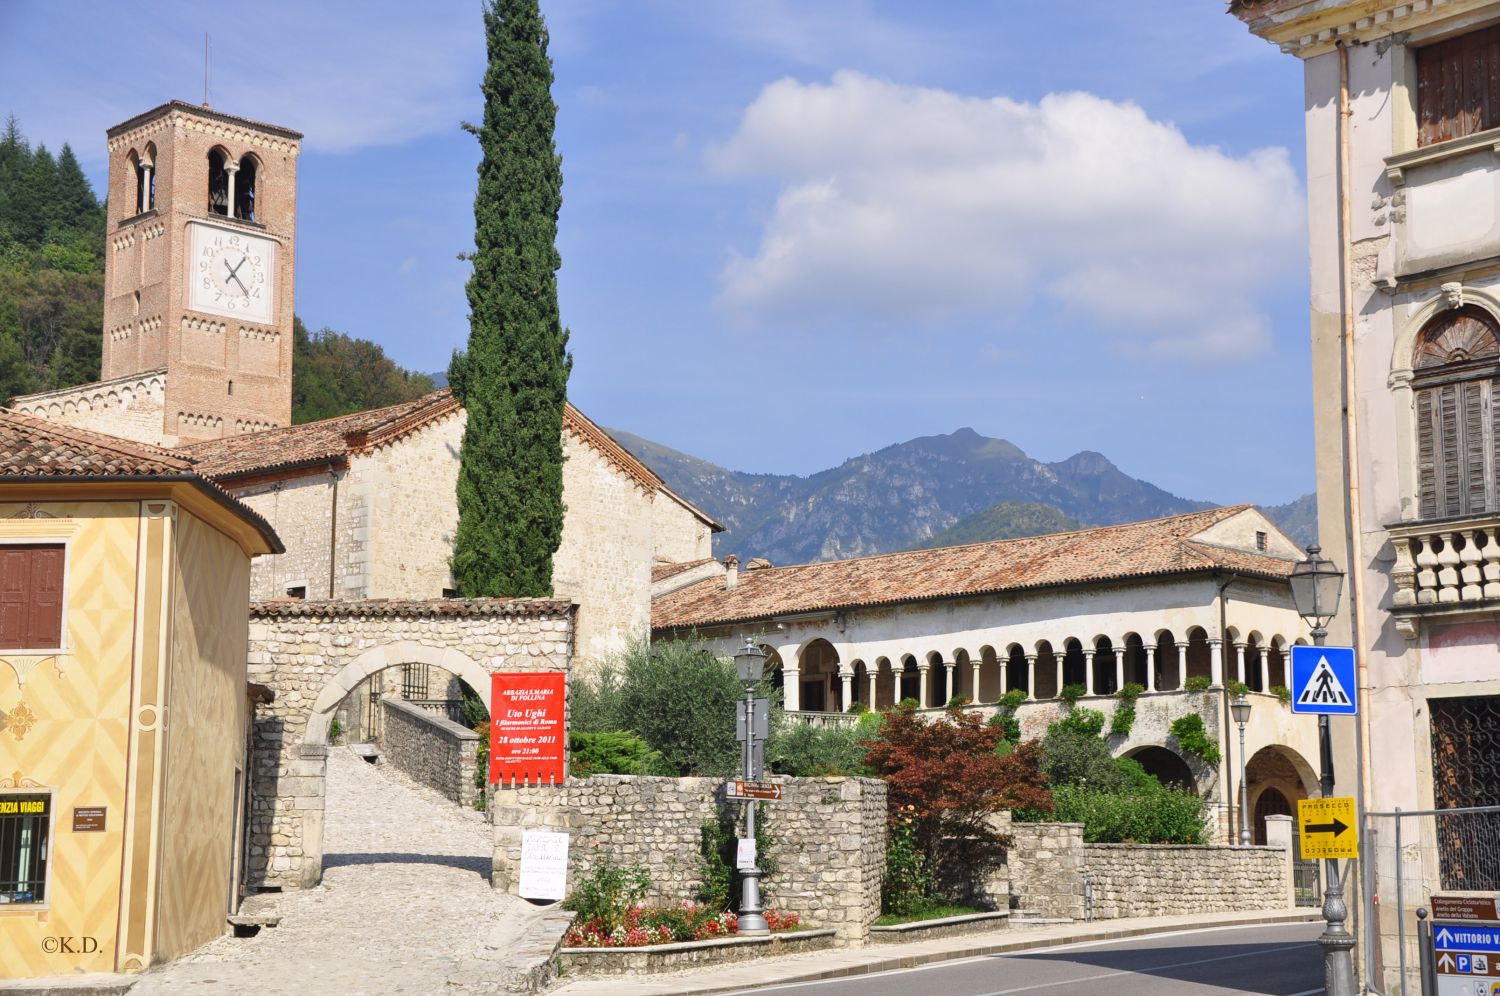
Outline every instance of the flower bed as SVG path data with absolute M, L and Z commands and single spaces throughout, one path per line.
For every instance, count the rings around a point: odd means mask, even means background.
M 655 945 L 733 937 L 738 933 L 738 918 L 731 912 L 716 912 L 711 908 L 686 902 L 676 907 L 650 907 L 640 904 L 631 905 L 625 912 L 622 923 L 609 930 L 600 917 L 573 924 L 563 939 L 563 946 L 571 948 L 645 947 Z M 800 926 L 798 914 L 767 911 L 764 915 L 772 931 L 790 930 Z

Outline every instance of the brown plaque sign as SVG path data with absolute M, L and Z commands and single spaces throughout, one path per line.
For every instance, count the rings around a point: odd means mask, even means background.
M 1441 896 L 1433 895 L 1431 899 L 1432 916 L 1433 920 L 1464 921 L 1500 921 L 1500 912 L 1497 912 L 1497 903 L 1495 896 Z
M 72 832 L 103 832 L 106 828 L 106 807 L 75 807 L 73 811 Z
M 757 800 L 774 801 L 782 798 L 782 785 L 774 783 L 737 779 L 729 782 L 726 787 L 726 798 L 738 800 Z

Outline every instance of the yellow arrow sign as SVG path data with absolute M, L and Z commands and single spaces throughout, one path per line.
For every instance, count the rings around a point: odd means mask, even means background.
M 1358 857 L 1358 828 L 1355 813 L 1355 801 L 1351 796 L 1319 799 L 1304 799 L 1298 801 L 1298 816 L 1301 859 L 1337 859 Z

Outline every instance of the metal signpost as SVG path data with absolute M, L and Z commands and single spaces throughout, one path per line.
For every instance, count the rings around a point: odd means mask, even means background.
M 1329 715 L 1356 715 L 1355 653 L 1349 648 L 1326 648 L 1327 624 L 1337 612 L 1344 574 L 1330 561 L 1322 557 L 1318 545 L 1309 545 L 1307 559 L 1294 565 L 1289 580 L 1296 611 L 1310 626 L 1314 647 L 1296 646 L 1292 647 L 1292 712 L 1319 716 L 1321 775 L 1320 779 L 1322 800 L 1329 801 L 1335 784 Z M 1327 996 L 1355 996 L 1352 950 L 1356 941 L 1346 928 L 1347 910 L 1336 857 L 1327 857 L 1323 912 L 1326 928 L 1318 940 L 1324 952 L 1325 988 Z M 1332 839 L 1341 835 L 1322 830 Z
M 738 933 L 743 936 L 763 936 L 771 933 L 761 906 L 755 839 L 755 799 L 767 797 L 753 792 L 766 784 L 755 781 L 762 770 L 762 746 L 769 733 L 769 702 L 755 697 L 755 690 L 764 675 L 765 654 L 747 638 L 746 644 L 735 656 L 737 674 L 745 690 L 745 699 L 737 708 L 737 733 L 742 745 L 743 779 L 730 784 L 739 786 L 744 795 L 732 795 L 730 786 L 726 786 L 727 797 L 744 799 L 746 814 L 746 837 L 740 842 L 736 863 L 742 873 L 742 896 L 738 921 Z

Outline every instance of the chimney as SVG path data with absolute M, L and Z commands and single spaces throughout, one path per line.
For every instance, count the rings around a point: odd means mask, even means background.
M 736 555 L 730 554 L 724 558 L 724 564 L 726 569 L 725 580 L 725 590 L 733 590 L 736 586 L 738 578 L 739 568 L 739 559 Z

